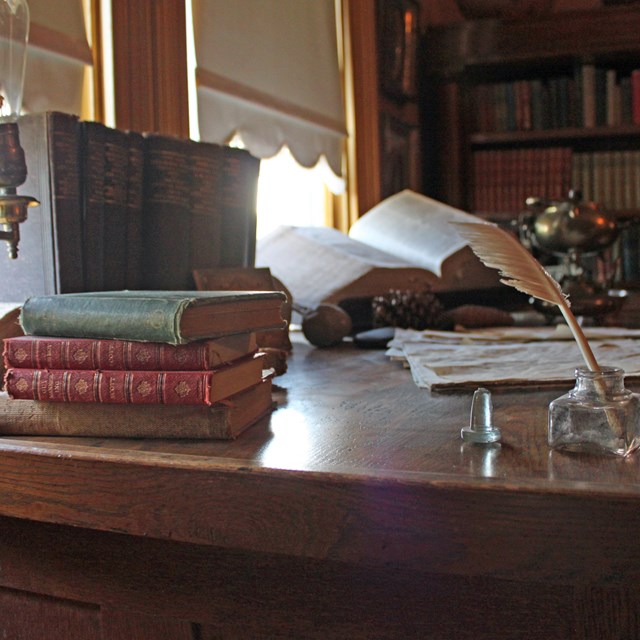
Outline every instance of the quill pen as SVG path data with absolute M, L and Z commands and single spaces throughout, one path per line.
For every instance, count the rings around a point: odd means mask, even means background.
M 588 368 L 592 371 L 600 371 L 600 367 L 582 330 L 570 308 L 569 298 L 562 291 L 560 285 L 516 238 L 493 223 L 485 222 L 450 222 L 455 226 L 462 237 L 469 242 L 470 247 L 485 265 L 500 270 L 501 282 L 531 296 L 558 306 L 570 329 Z

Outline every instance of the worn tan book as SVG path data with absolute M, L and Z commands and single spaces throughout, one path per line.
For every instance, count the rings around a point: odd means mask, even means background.
M 473 216 L 406 189 L 386 199 L 363 216 L 353 225 L 348 235 L 334 229 L 315 227 L 280 227 L 258 242 L 256 265 L 267 268 L 286 286 L 297 304 L 312 307 L 322 302 L 338 303 L 346 299 L 368 297 L 385 293 L 392 289 L 459 291 L 493 288 L 500 285 L 497 272 L 484 266 L 459 235 L 450 220 L 478 220 Z
M 4 341 L 9 338 L 20 336 L 24 333 L 20 325 L 19 318 L 21 310 L 21 303 L 4 303 L 0 302 L 0 350 L 4 350 Z M 4 384 L 5 366 L 4 359 L 0 359 L 0 389 L 4 388 Z
M 69 436 L 158 438 L 234 439 L 272 409 L 272 383 L 269 377 L 256 385 L 212 406 L 150 405 L 48 402 L 10 399 L 6 394 L 0 394 L 0 435 Z

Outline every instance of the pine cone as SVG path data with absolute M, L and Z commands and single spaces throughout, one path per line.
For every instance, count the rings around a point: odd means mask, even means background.
M 443 328 L 442 318 L 443 306 L 431 289 L 421 291 L 404 290 L 391 290 L 386 294 L 374 297 L 372 302 L 373 320 L 374 327 L 389 326 L 421 330 L 429 328 L 434 329 Z

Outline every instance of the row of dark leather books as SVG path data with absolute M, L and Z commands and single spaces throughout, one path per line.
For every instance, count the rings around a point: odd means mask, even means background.
M 265 355 L 258 347 L 257 333 L 285 327 L 281 311 L 284 295 L 280 292 L 206 292 L 118 291 L 36 297 L 28 299 L 22 307 L 20 322 L 26 335 L 4 340 L 5 387 L 7 392 L 0 414 L 0 432 L 4 434 L 55 435 L 77 435 L 105 437 L 234 438 L 272 409 L 272 369 L 266 368 Z
M 89 291 L 129 289 L 193 290 L 193 269 L 252 266 L 255 249 L 255 211 L 259 160 L 241 149 L 153 133 L 120 130 L 60 112 L 29 113 L 19 119 L 20 140 L 25 153 L 28 176 L 17 192 L 37 198 L 41 205 L 30 210 L 27 221 L 20 226 L 19 260 L 6 263 L 0 285 L 0 301 L 11 302 L 32 296 Z

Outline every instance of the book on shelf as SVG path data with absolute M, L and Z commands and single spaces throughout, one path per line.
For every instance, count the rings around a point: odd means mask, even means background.
M 20 336 L 4 339 L 4 359 L 5 367 L 45 369 L 165 371 L 208 370 L 255 353 L 258 349 L 256 336 L 254 332 L 219 337 L 219 339 L 196 341 L 180 345 L 173 345 L 165 343 L 118 340 L 32 336 Z
M 374 207 L 353 225 L 348 236 L 334 229 L 314 227 L 281 227 L 258 241 L 256 266 L 269 267 L 271 272 L 290 291 L 294 302 L 311 308 L 321 302 L 338 303 L 349 298 L 364 298 L 386 293 L 391 289 L 460 291 L 498 287 L 497 272 L 484 266 L 460 237 L 450 221 L 462 219 L 478 220 L 473 216 L 406 189 L 386 199 Z
M 4 435 L 150 438 L 234 439 L 270 412 L 273 406 L 271 378 L 267 377 L 257 384 L 229 397 L 225 400 L 211 406 L 197 405 L 190 406 L 180 405 L 90 404 L 71 402 L 43 402 L 32 400 L 12 400 L 5 394 L 0 394 L 0 434 Z
M 257 353 L 206 371 L 158 371 L 49 369 L 7 368 L 5 375 L 5 388 L 11 398 L 56 402 L 106 403 L 119 404 L 150 404 L 211 405 L 260 382 L 263 376 L 263 354 Z
M 636 119 L 634 120 L 634 105 L 640 104 L 638 88 L 639 76 L 637 70 L 630 71 L 623 66 L 618 68 L 591 63 L 576 66 L 574 71 L 566 70 L 556 75 L 515 80 L 479 83 L 472 88 L 475 115 L 474 130 L 482 133 L 573 128 L 590 128 L 635 123 L 640 123 L 640 108 L 636 106 Z
M 513 216 L 525 209 L 525 202 L 528 197 L 533 196 L 551 200 L 564 198 L 572 186 L 571 177 L 575 177 L 572 162 L 573 153 L 571 147 L 549 147 L 543 148 L 491 149 L 474 151 L 472 155 L 473 166 L 472 185 L 472 211 L 493 214 L 507 213 Z
M 572 157 L 572 185 L 581 190 L 584 200 L 597 202 L 601 207 L 614 211 L 632 211 L 640 208 L 640 151 L 634 150 L 623 150 L 619 151 L 599 151 L 574 153 Z
M 27 168 L 27 179 L 17 190 L 19 195 L 35 197 L 40 205 L 29 209 L 27 220 L 20 224 L 20 240 L 17 260 L 3 259 L 0 281 L 0 301 L 7 302 L 22 300 L 28 296 L 82 291 L 84 287 L 81 206 L 81 185 L 79 160 L 80 134 L 77 116 L 55 112 L 26 114 L 19 118 L 20 141 L 25 153 Z
M 28 298 L 22 306 L 20 321 L 25 334 L 42 336 L 98 338 L 160 342 L 179 344 L 200 340 L 217 338 L 225 335 L 281 328 L 285 326 L 281 311 L 286 295 L 280 291 L 124 291 L 92 292 Z

